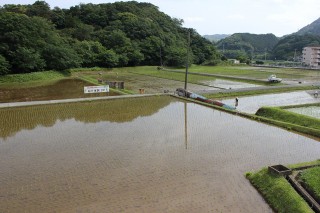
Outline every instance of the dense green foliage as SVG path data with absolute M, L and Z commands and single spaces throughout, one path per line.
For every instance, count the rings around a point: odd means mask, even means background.
M 105 67 L 115 67 L 145 65 L 185 66 L 186 62 L 188 32 L 190 32 L 191 41 L 190 46 L 190 63 L 201 64 L 215 64 L 220 57 L 212 43 L 199 35 L 195 30 L 182 27 L 183 20 L 172 18 L 159 11 L 157 7 L 149 3 L 127 2 L 120 2 L 101 4 L 82 4 L 66 9 L 61 9 L 56 6 L 53 10 L 45 1 L 37 1 L 31 5 L 5 5 L 0 8 L 0 74 L 15 73 L 24 73 L 50 69 L 63 70 L 68 68 L 100 66 Z
M 267 169 L 265 168 L 260 171 L 256 173 L 251 173 L 247 174 L 247 177 L 250 181 L 257 189 L 276 212 L 283 213 L 293 212 L 298 213 L 302 213 L 313 212 L 313 211 L 298 193 L 294 189 L 284 177 L 277 175 L 269 174 Z
M 313 168 L 307 169 L 302 171 L 300 176 L 301 180 L 305 183 L 309 190 L 310 189 L 316 195 L 318 200 L 320 199 L 320 183 L 319 179 L 320 175 L 320 167 L 315 167 Z
M 261 34 L 261 35 L 245 33 L 236 33 L 226 38 L 221 40 L 217 44 L 217 46 L 220 51 L 224 51 L 223 54 L 229 58 L 236 58 L 242 60 L 249 57 L 251 58 L 255 58 L 260 55 L 262 58 L 266 52 L 270 52 L 279 40 L 275 35 L 271 34 Z

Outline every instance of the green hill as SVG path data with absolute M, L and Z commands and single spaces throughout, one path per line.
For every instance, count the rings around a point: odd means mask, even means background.
M 320 18 L 316 20 L 310 24 L 304 27 L 294 34 L 301 35 L 310 34 L 320 36 Z
M 213 63 L 219 56 L 213 44 L 198 34 L 195 30 L 182 27 L 183 20 L 172 18 L 159 10 L 156 6 L 149 3 L 139 3 L 134 1 L 99 4 L 81 4 L 64 10 L 54 6 L 53 10 L 45 1 L 37 1 L 31 5 L 5 5 L 0 8 L 0 75 L 15 73 L 31 72 L 50 69 L 55 70 L 62 70 L 70 68 L 99 66 L 104 67 L 114 67 L 144 65 L 158 65 L 163 64 L 169 66 L 184 66 L 186 62 L 188 31 L 190 31 L 191 40 L 190 63 L 200 64 L 205 63 Z

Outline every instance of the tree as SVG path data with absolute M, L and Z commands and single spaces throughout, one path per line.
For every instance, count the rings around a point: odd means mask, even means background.
M 103 67 L 107 67 L 109 68 L 117 66 L 119 62 L 119 58 L 116 53 L 112 50 L 105 50 L 98 55 L 97 59 L 97 64 Z
M 0 75 L 5 75 L 9 73 L 10 73 L 10 65 L 9 63 L 4 56 L 0 55 Z
M 15 59 L 11 62 L 13 69 L 18 73 L 26 73 L 30 72 L 43 70 L 46 65 L 46 64 L 40 53 L 33 49 L 29 49 L 24 47 L 19 47 L 16 51 L 12 53 L 12 57 L 10 57 Z
M 39 0 L 35 2 L 35 3 L 28 7 L 26 14 L 29 16 L 36 16 L 46 18 L 46 19 L 50 19 L 51 15 L 51 12 L 49 4 L 44 1 L 39 1 Z
M 50 70 L 64 70 L 66 69 L 80 67 L 81 61 L 79 57 L 73 49 L 65 45 L 61 45 L 57 46 L 56 45 L 48 44 L 43 51 L 43 58 L 46 60 L 47 64 L 46 68 Z

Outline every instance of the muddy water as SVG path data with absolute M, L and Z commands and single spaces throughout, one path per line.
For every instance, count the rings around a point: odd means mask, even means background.
M 248 113 L 255 114 L 257 110 L 261 107 L 266 106 L 285 106 L 302 104 L 311 103 L 318 103 L 320 100 L 319 98 L 315 98 L 310 91 L 296 91 L 298 92 L 293 92 L 274 94 L 259 95 L 255 96 L 245 97 L 240 97 L 238 103 L 237 110 Z M 222 100 L 222 102 L 230 105 L 234 105 L 235 103 L 235 99 L 225 99 L 227 100 Z
M 191 103 L 184 103 L 169 97 L 155 97 L 146 99 L 134 99 L 94 102 L 83 104 L 63 104 L 52 107 L 44 106 L 34 108 L 0 109 L 0 121 L 6 121 L 5 125 L 16 129 L 0 139 L 0 212 L 271 212 L 271 210 L 245 178 L 244 173 L 267 165 L 280 163 L 285 164 L 313 160 L 319 158 L 320 142 L 276 128 Z M 35 118 L 38 112 L 47 114 L 48 124 L 41 118 Z M 17 124 L 20 118 L 25 125 Z
M 0 103 L 15 102 L 28 101 L 51 100 L 65 99 L 74 98 L 97 97 L 104 96 L 108 96 L 119 95 L 113 92 L 106 93 L 88 94 L 84 94 L 84 86 L 89 86 L 94 85 L 78 79 L 64 79 L 53 83 L 55 84 L 19 89 L 0 89 Z
M 310 106 L 308 107 L 304 107 L 292 108 L 286 109 L 286 110 L 297 113 L 313 117 L 318 118 L 320 119 L 320 107 L 318 106 Z

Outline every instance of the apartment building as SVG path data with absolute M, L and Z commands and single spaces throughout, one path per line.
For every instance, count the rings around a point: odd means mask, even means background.
M 302 61 L 304 65 L 315 68 L 320 68 L 320 47 L 304 47 L 302 53 Z

